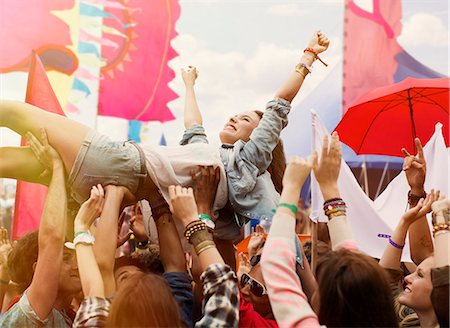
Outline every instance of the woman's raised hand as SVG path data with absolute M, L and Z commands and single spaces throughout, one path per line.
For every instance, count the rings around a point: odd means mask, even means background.
M 181 70 L 183 80 L 186 86 L 191 85 L 189 86 L 193 86 L 195 83 L 196 78 L 197 80 L 198 75 L 198 71 L 196 67 L 192 66 L 188 66 L 188 68 L 186 71 L 183 67 Z
M 319 31 L 316 31 L 310 40 L 308 44 L 308 47 L 313 49 L 317 54 L 319 54 L 327 50 L 328 47 L 330 42 L 327 36 Z

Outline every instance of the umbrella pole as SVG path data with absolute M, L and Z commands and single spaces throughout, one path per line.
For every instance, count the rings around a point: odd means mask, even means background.
M 416 154 L 417 150 L 415 144 L 416 133 L 416 129 L 414 121 L 414 115 L 413 111 L 412 100 L 410 92 L 411 88 L 407 90 L 408 95 L 407 100 L 408 98 L 408 103 L 410 115 L 412 129 L 413 139 L 413 150 L 414 148 L 413 154 Z

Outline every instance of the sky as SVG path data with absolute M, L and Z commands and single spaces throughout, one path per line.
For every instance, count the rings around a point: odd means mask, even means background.
M 173 40 L 172 45 L 180 55 L 169 63 L 177 75 L 169 85 L 180 97 L 168 104 L 177 119 L 164 124 L 152 122 L 144 126 L 142 141 L 157 144 L 163 132 L 168 145 L 176 145 L 184 131 L 183 122 L 184 88 L 179 69 L 191 65 L 196 66 L 200 73 L 196 85 L 197 99 L 203 115 L 204 125 L 212 143 L 219 143 L 218 134 L 229 117 L 243 111 L 263 108 L 296 65 L 307 42 L 315 30 L 319 29 L 328 36 L 331 42 L 329 49 L 322 57 L 329 65 L 328 69 L 316 62 L 312 76 L 308 77 L 293 105 L 300 103 L 326 76 L 337 65 L 342 62 L 344 0 L 180 0 L 181 16 L 176 26 L 179 35 Z M 427 66 L 449 76 L 449 6 L 447 0 L 403 0 L 403 27 L 399 42 L 411 55 Z M 4 74 L 0 88 L 0 97 L 5 98 L 24 99 L 27 76 L 22 73 Z M 100 117 L 97 121 L 98 130 L 118 140 L 126 138 L 127 122 L 121 119 Z M 17 145 L 19 137 L 1 128 L 0 141 L 1 145 Z M 358 4 L 370 10 L 371 1 L 357 0 Z

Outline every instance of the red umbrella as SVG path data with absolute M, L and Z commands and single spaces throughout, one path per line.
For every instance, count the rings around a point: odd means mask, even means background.
M 341 120 L 335 130 L 339 133 L 340 140 L 349 146 L 358 154 L 374 154 L 396 156 L 403 156 L 400 148 L 404 147 L 412 153 L 416 153 L 414 140 L 417 136 L 424 144 L 433 135 L 436 123 L 440 122 L 444 125 L 442 129 L 447 148 L 450 144 L 449 135 L 449 86 L 450 78 L 430 79 L 420 79 L 408 78 L 400 82 L 389 86 L 377 88 L 363 95 L 351 106 Z

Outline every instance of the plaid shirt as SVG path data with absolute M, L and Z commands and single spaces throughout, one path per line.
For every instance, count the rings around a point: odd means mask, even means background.
M 73 325 L 73 327 L 104 327 L 107 317 L 108 317 L 111 304 L 111 301 L 108 299 L 92 296 L 84 299 L 80 306 L 75 318 Z
M 239 293 L 236 275 L 227 264 L 212 264 L 203 272 L 200 278 L 203 285 L 204 303 L 204 315 L 202 319 L 195 324 L 195 327 L 238 327 L 239 315 Z

